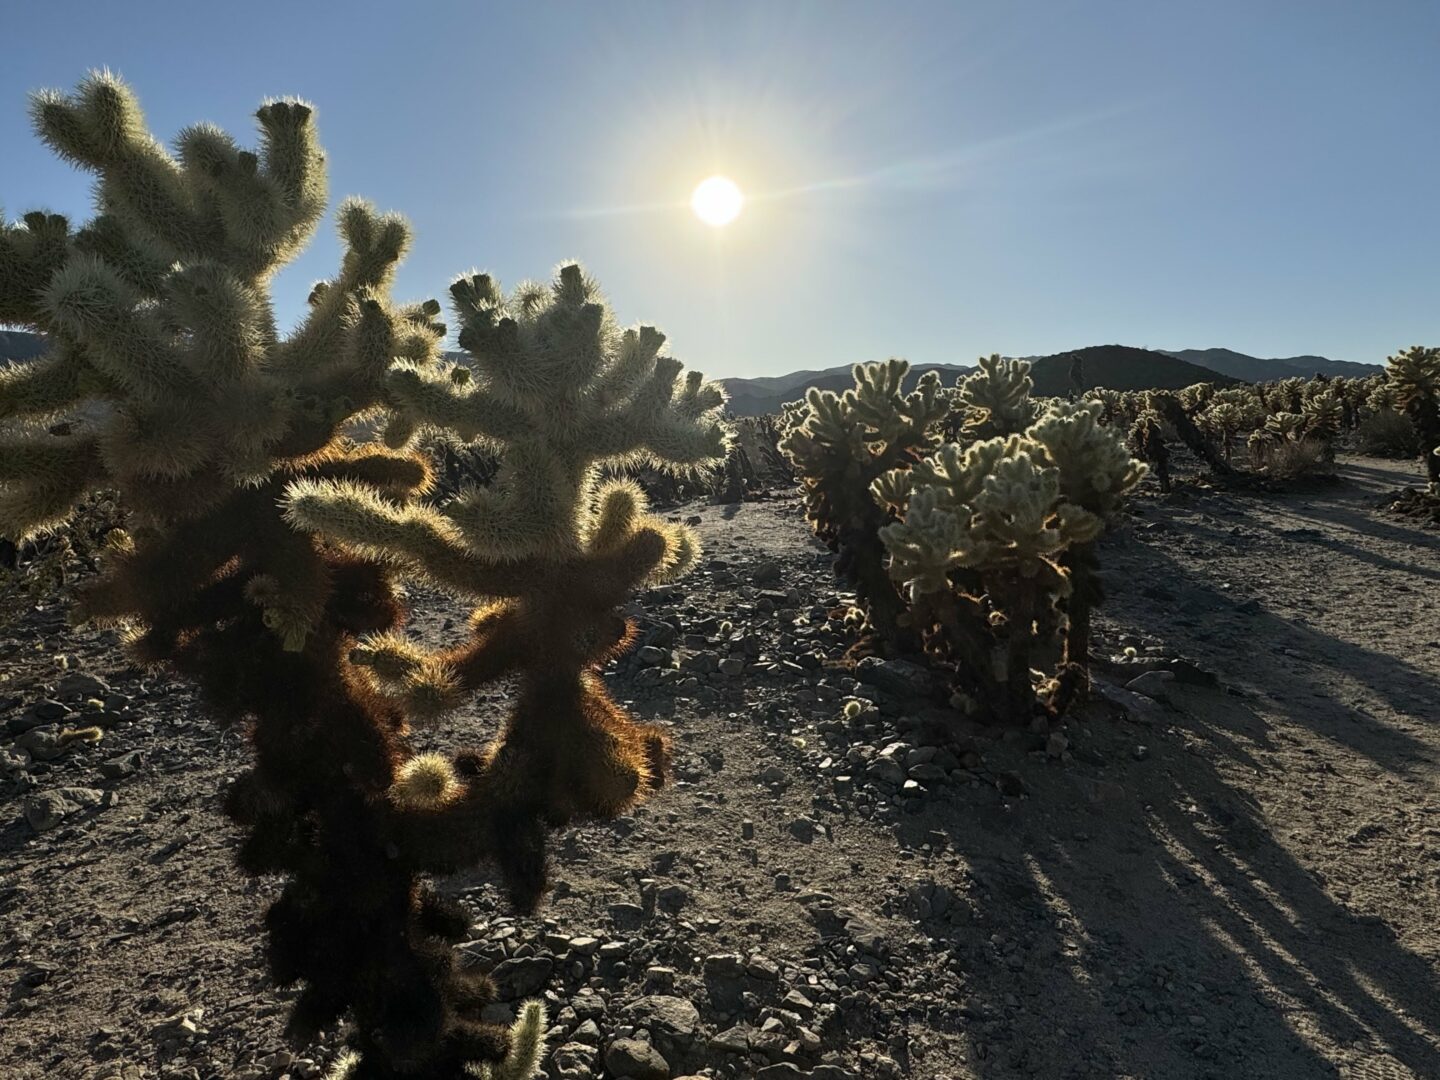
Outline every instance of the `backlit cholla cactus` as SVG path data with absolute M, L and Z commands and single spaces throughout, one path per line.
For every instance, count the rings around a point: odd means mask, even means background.
M 1129 458 L 1116 431 L 1100 426 L 1098 402 L 1056 403 L 1022 435 L 992 438 L 967 445 L 947 444 L 909 470 L 883 475 L 871 486 L 874 499 L 901 517 L 879 533 L 891 556 L 890 574 L 906 588 L 913 624 L 922 631 L 928 651 L 953 663 L 959 704 L 1010 722 L 1027 723 L 1040 706 L 1039 689 L 1053 715 L 1059 713 L 1084 680 L 1085 651 L 1079 635 L 1088 634 L 1088 612 L 1098 598 L 1092 544 L 1144 473 L 1144 465 Z M 1033 670 L 1063 648 L 1075 657 L 1039 686 Z M 1082 596 L 1074 593 L 1076 571 L 1084 578 Z
M 1116 520 L 1126 498 L 1137 486 L 1147 471 L 1145 464 L 1131 456 L 1117 429 L 1101 424 L 1102 407 L 1092 403 L 1078 404 L 1056 403 L 1025 434 L 1044 449 L 1044 462 L 1058 469 L 1064 504 L 1080 508 L 1093 515 L 1107 528 Z M 1088 670 L 1091 610 L 1103 601 L 1097 553 L 1093 541 L 1073 539 L 1059 560 L 1071 578 L 1071 595 L 1066 605 L 1069 622 L 1066 637 L 1065 661 Z
M 670 580 L 691 566 L 699 548 L 691 531 L 648 514 L 642 492 L 630 481 L 600 481 L 601 467 L 637 462 L 674 470 L 714 467 L 728 448 L 721 390 L 661 351 L 665 337 L 651 326 L 621 331 L 594 283 L 575 265 L 567 265 L 550 285 L 523 285 L 507 298 L 486 275 L 460 278 L 451 288 L 463 346 L 474 360 L 474 378 L 458 378 L 401 360 L 387 373 L 385 386 L 396 414 L 390 437 L 436 427 L 498 453 L 501 465 L 490 487 L 465 490 L 442 507 L 395 503 L 366 486 L 339 479 L 301 479 L 289 487 L 286 514 L 292 523 L 364 558 L 384 562 L 478 603 L 470 640 L 449 650 L 427 652 L 399 634 L 364 640 L 354 654 L 381 693 L 416 717 L 442 715 L 479 687 L 511 674 L 518 676 L 518 700 L 500 735 L 484 753 L 465 753 L 452 763 L 431 762 L 426 777 L 397 785 L 396 797 L 435 827 L 454 825 L 455 842 L 430 841 L 437 859 L 464 863 L 466 830 L 480 832 L 502 863 L 516 905 L 531 909 L 545 888 L 545 826 L 620 813 L 663 780 L 668 744 L 659 728 L 634 722 L 609 698 L 596 668 L 629 644 L 632 628 L 616 611 L 640 585 Z
M 301 984 L 290 1027 L 302 1039 L 349 1014 L 359 1078 L 450 1079 L 470 1064 L 505 1060 L 508 1032 L 479 1018 L 495 992 L 484 973 L 461 965 L 451 946 L 469 927 L 465 911 L 427 885 L 425 877 L 529 844 L 542 826 L 482 782 L 480 754 L 463 782 L 412 754 L 404 709 L 378 693 L 348 659 L 360 636 L 394 631 L 404 615 L 387 566 L 363 560 L 288 526 L 280 506 L 288 484 L 329 485 L 400 508 L 431 483 L 425 458 L 401 446 L 354 445 L 343 432 L 386 411 L 392 366 L 429 378 L 443 335 L 438 304 L 400 305 L 389 299 L 390 282 L 410 239 L 405 222 L 352 199 L 337 214 L 345 249 L 338 274 L 313 288 L 308 313 L 292 333 L 279 331 L 269 291 L 274 275 L 306 245 L 325 210 L 325 165 L 308 104 L 277 100 L 259 109 L 261 147 L 252 153 L 207 124 L 182 131 L 171 154 L 149 134 L 133 93 L 115 77 L 99 72 L 70 95 L 42 92 L 31 106 L 37 131 L 62 157 L 97 175 L 98 216 L 76 231 L 60 216 L 36 213 L 0 229 L 0 320 L 44 332 L 48 354 L 0 373 L 0 533 L 16 539 L 62 523 L 80 498 L 98 488 L 115 490 L 130 513 L 131 533 L 114 536 L 102 576 L 84 591 L 75 616 L 126 626 L 136 658 L 190 675 L 223 718 L 247 722 L 258 764 L 231 787 L 226 811 L 247 829 L 239 857 L 245 870 L 289 879 L 267 915 L 271 972 L 281 985 Z M 667 553 L 672 544 L 656 536 L 620 548 Z M 450 823 L 446 810 L 466 805 L 464 821 Z
M 1162 493 L 1168 493 L 1172 490 L 1169 469 L 1169 449 L 1164 438 L 1164 419 L 1158 411 L 1142 405 L 1130 428 L 1128 438 L 1128 448 L 1136 457 L 1149 465 L 1154 471 Z
M 1199 415 L 1197 422 L 1201 430 L 1218 441 L 1226 461 L 1231 463 L 1235 442 L 1240 435 L 1253 430 L 1258 420 L 1258 409 L 1248 409 L 1235 401 L 1212 401 Z
M 1202 411 L 1214 398 L 1216 391 L 1215 385 L 1208 383 L 1196 383 L 1179 390 L 1176 396 L 1187 414 L 1193 417 Z
M 1031 366 L 1027 361 L 1003 358 L 998 354 L 978 358 L 976 372 L 957 381 L 952 403 L 962 417 L 962 438 L 977 439 L 1016 434 L 1024 430 L 1034 419 L 1038 411 L 1036 402 L 1030 396 L 1034 386 L 1030 373 Z
M 1431 493 L 1440 496 L 1440 455 L 1433 451 L 1440 450 L 1440 348 L 1413 346 L 1388 358 L 1387 376 L 1396 410 L 1410 418 L 1420 439 Z
M 940 441 L 928 428 L 946 416 L 950 404 L 935 371 L 922 376 L 915 390 L 905 394 L 903 384 L 910 367 L 904 360 L 854 366 L 854 387 L 840 395 L 811 388 L 804 403 L 787 404 L 781 421 L 785 432 L 778 445 L 801 479 L 808 516 L 815 533 L 836 555 L 836 574 L 855 588 L 869 631 L 888 647 L 905 644 L 910 636 L 900 624 L 905 604 L 884 568 L 886 554 L 878 532 L 891 516 L 869 496 L 869 486 L 883 474 L 906 468 Z
M 1266 417 L 1263 426 L 1249 436 L 1248 447 L 1252 464 L 1274 477 L 1290 480 L 1334 460 L 1334 439 L 1340 434 L 1344 413 L 1340 400 L 1326 384 L 1322 384 L 1318 391 L 1301 394 L 1301 412 L 1280 411 Z

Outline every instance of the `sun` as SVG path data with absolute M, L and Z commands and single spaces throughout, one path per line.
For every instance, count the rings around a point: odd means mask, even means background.
M 691 197 L 691 208 L 701 221 L 713 227 L 725 226 L 734 221 L 741 211 L 744 203 L 744 196 L 739 187 L 729 178 L 717 175 L 707 178 L 696 187 Z

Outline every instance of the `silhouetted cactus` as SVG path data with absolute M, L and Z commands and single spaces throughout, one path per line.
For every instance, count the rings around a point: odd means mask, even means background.
M 867 629 L 889 647 L 909 645 L 911 636 L 900 624 L 905 603 L 885 569 L 886 552 L 878 531 L 892 515 L 869 495 L 870 485 L 882 475 L 907 468 L 940 441 L 928 428 L 945 416 L 951 407 L 935 371 L 922 376 L 915 390 L 906 394 L 902 387 L 910 366 L 903 360 L 893 359 L 854 367 L 855 386 L 841 395 L 811 388 L 804 402 L 788 404 L 780 422 L 785 431 L 779 445 L 800 476 L 808 517 L 816 535 L 836 553 L 835 573 L 854 587 L 867 620 Z
M 654 458 L 673 463 L 705 462 L 723 453 L 718 391 L 693 378 L 676 392 L 677 363 L 657 355 L 661 337 L 651 330 L 620 333 L 576 267 L 563 271 L 555 292 L 525 291 L 512 318 L 483 277 L 456 283 L 466 344 L 485 361 L 478 388 L 439 362 L 439 304 L 395 305 L 388 287 L 410 238 L 405 222 L 351 199 L 338 212 L 345 249 L 338 275 L 312 289 L 309 314 L 290 335 L 278 331 L 268 291 L 273 275 L 307 243 L 325 207 L 324 164 L 307 104 L 277 101 L 260 108 L 261 150 L 249 153 L 213 126 L 187 128 L 173 157 L 148 133 L 133 94 L 113 75 L 94 74 L 71 96 L 47 92 L 34 97 L 36 129 L 63 157 L 97 174 L 100 215 L 76 232 L 58 215 L 33 214 L 0 230 L 0 320 L 44 331 L 51 347 L 42 359 L 0 371 L 0 533 L 23 539 L 64 522 L 89 490 L 116 489 L 132 520 L 77 606 L 76 617 L 124 625 L 136 658 L 193 676 L 222 717 L 248 720 L 258 764 L 231 787 L 225 809 L 248 830 L 239 857 L 244 869 L 290 879 L 267 915 L 272 973 L 281 984 L 303 983 L 290 1026 L 301 1037 L 350 1014 L 355 1078 L 451 1079 L 470 1065 L 505 1061 L 511 1036 L 479 1018 L 494 992 L 485 974 L 459 964 L 451 946 L 466 931 L 466 913 L 426 884 L 426 876 L 497 858 L 521 904 L 533 904 L 543 881 L 545 828 L 577 813 L 606 814 L 630 803 L 661 774 L 664 737 L 627 720 L 601 690 L 592 665 L 629 639 L 615 606 L 638 581 L 679 571 L 695 552 L 689 535 L 648 519 L 631 485 L 595 486 L 595 460 Z M 410 751 L 407 721 L 443 713 L 468 686 L 517 667 L 529 674 L 520 707 L 497 746 L 444 759 Z M 470 593 L 507 598 L 477 614 L 472 645 L 437 657 L 395 646 L 404 613 L 392 580 L 398 564 Z M 505 457 L 492 487 L 464 491 L 440 512 L 414 501 L 432 482 L 426 458 L 410 446 L 421 423 L 481 436 Z M 384 445 L 357 445 L 344 434 L 377 415 L 385 422 Z M 350 551 L 312 535 L 318 525 L 358 539 Z
M 1146 408 L 1139 413 L 1130 430 L 1129 437 L 1129 448 L 1134 455 L 1154 468 L 1162 494 L 1171 491 L 1171 481 L 1169 469 L 1169 451 L 1164 438 L 1163 418 L 1153 410 Z

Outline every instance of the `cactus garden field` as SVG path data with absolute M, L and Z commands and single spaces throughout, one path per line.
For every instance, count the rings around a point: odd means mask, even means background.
M 419 297 L 398 298 L 401 264 L 424 239 L 403 215 L 331 194 L 313 106 L 272 98 L 255 110 L 255 148 L 206 123 L 160 142 L 125 81 L 100 71 L 29 99 L 34 134 L 95 184 L 93 214 L 0 216 L 0 318 L 34 348 L 0 370 L 0 1072 L 17 1080 L 508 1080 L 1188 1078 L 1415 1080 L 1440 1074 L 1440 347 L 1402 346 L 1365 373 L 1119 389 L 1096 384 L 1075 352 L 1064 394 L 1038 394 L 1031 361 L 989 354 L 952 379 L 893 358 L 855 365 L 840 390 L 812 387 L 777 413 L 741 417 L 656 326 L 623 320 L 590 270 L 573 261 L 519 284 L 469 269 Z M 332 210 L 339 258 L 287 330 L 276 295 Z M 739 188 L 716 176 L 696 190 L 695 214 L 717 228 L 741 212 Z
M 621 819 L 570 831 L 554 851 L 554 893 L 536 917 L 515 917 L 493 879 L 468 873 L 446 884 L 471 919 L 461 950 L 497 965 L 504 1018 L 522 998 L 542 994 L 552 1013 L 547 1076 L 1284 1077 L 1425 1077 L 1440 1071 L 1440 865 L 1436 865 L 1440 635 L 1432 607 L 1440 561 L 1433 533 L 1375 512 L 1375 495 L 1417 477 L 1418 466 L 1342 456 L 1339 485 L 1262 498 L 1192 490 L 1167 498 L 1142 486 L 1125 530 L 1101 542 L 1113 589 L 1096 627 L 1097 656 L 1140 656 L 1096 671 L 1107 693 L 1071 716 L 1059 758 L 1045 735 L 981 726 L 938 739 L 948 720 L 921 668 L 879 664 L 854 674 L 837 665 L 849 642 L 828 554 L 809 538 L 793 488 L 737 505 L 683 504 L 707 552 L 696 573 L 638 598 L 642 646 L 605 672 L 619 701 L 665 726 L 675 745 L 675 785 Z M 280 882 L 241 874 L 217 793 L 249 760 L 241 734 L 215 729 L 186 683 L 130 667 L 109 631 L 72 633 L 52 600 L 4 631 L 6 730 L 81 722 L 85 699 L 104 699 L 103 736 L 7 774 L 3 948 L 9 990 L 0 1073 L 15 1077 L 318 1076 L 338 1051 L 333 1033 L 296 1048 L 282 1034 L 292 996 L 265 979 L 262 914 Z M 441 749 L 491 735 L 504 693 L 478 698 L 420 745 Z M 423 591 L 418 640 L 440 644 L 465 612 Z M 856 694 L 875 705 L 851 720 L 841 704 Z M 1145 668 L 1142 697 L 1114 691 Z

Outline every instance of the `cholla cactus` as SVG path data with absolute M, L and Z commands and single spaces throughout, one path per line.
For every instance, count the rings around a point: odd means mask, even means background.
M 1156 411 L 1147 407 L 1139 412 L 1129 431 L 1128 447 L 1135 456 L 1147 463 L 1154 469 L 1162 493 L 1168 493 L 1172 490 L 1169 470 L 1169 451 L 1165 441 L 1162 416 Z
M 1067 505 L 1083 509 L 1106 527 L 1116 519 L 1125 498 L 1137 487 L 1147 470 L 1144 463 L 1132 457 L 1115 429 L 1100 424 L 1101 406 L 1089 402 L 1083 405 L 1056 404 L 1025 433 L 1043 448 L 1045 461 L 1058 469 L 1062 493 Z M 1068 622 L 1065 661 L 1087 669 L 1091 610 L 1103 600 L 1097 554 L 1093 543 L 1079 536 L 1072 538 L 1060 561 L 1070 575 L 1072 594 L 1067 604 Z
M 1431 448 L 1440 444 L 1440 348 L 1417 346 L 1402 351 L 1388 358 L 1387 377 L 1396 410 L 1408 416 L 1416 428 L 1422 447 Z M 1427 451 L 1424 455 L 1431 492 L 1440 496 L 1440 456 Z
M 1195 454 L 1205 460 L 1212 474 L 1226 478 L 1233 477 L 1236 471 L 1225 458 L 1218 445 L 1206 436 L 1176 395 L 1166 391 L 1149 391 L 1145 393 L 1146 409 L 1156 414 L 1173 429 L 1182 442 Z
M 902 516 L 879 533 L 891 556 L 890 574 L 907 588 L 913 623 L 922 629 L 928 649 L 954 663 L 958 700 L 1013 722 L 1026 722 L 1038 707 L 1033 670 L 1037 660 L 1063 638 L 1068 657 L 1060 678 L 1049 682 L 1052 712 L 1063 711 L 1065 699 L 1083 680 L 1090 607 L 1100 599 L 1092 544 L 1143 475 L 1145 466 L 1129 457 L 1115 431 L 1099 425 L 1101 404 L 1057 402 L 1021 435 L 993 438 L 964 446 L 949 443 L 908 471 L 881 475 L 870 489 L 877 502 Z
M 1231 462 L 1236 439 L 1243 431 L 1254 430 L 1255 417 L 1241 405 L 1228 401 L 1216 401 L 1206 407 L 1198 418 L 1198 424 L 1202 430 L 1219 440 L 1225 460 Z
M 853 585 L 867 617 L 869 630 L 890 647 L 908 639 L 899 622 L 905 604 L 884 569 L 885 549 L 877 533 L 891 516 L 869 496 L 869 486 L 885 473 L 900 473 L 940 441 L 927 428 L 945 417 L 950 405 L 936 372 L 927 373 L 910 394 L 902 390 L 909 363 L 895 359 L 854 367 L 855 387 L 840 395 L 811 388 L 804 403 L 787 404 L 781 422 L 785 432 L 778 446 L 800 475 L 809 519 L 816 534 L 837 554 L 836 573 Z
M 1193 417 L 1200 413 L 1211 401 L 1215 397 L 1216 387 L 1210 383 L 1197 383 L 1181 389 L 1176 396 L 1187 414 Z
M 619 814 L 662 780 L 668 749 L 661 729 L 633 722 L 608 696 L 595 668 L 630 642 L 632 628 L 615 611 L 641 584 L 670 580 L 690 567 L 699 548 L 690 530 L 649 515 L 641 489 L 629 481 L 600 481 L 601 467 L 636 462 L 678 470 L 712 467 L 724 459 L 728 434 L 719 419 L 724 394 L 695 372 L 680 380 L 681 364 L 661 351 L 665 337 L 651 326 L 621 331 L 594 283 L 571 264 L 548 287 L 525 285 L 506 298 L 487 276 L 463 277 L 451 287 L 463 345 L 473 358 L 475 377 L 461 380 L 400 360 L 386 375 L 387 396 L 404 431 L 442 427 L 494 449 L 502 462 L 491 486 L 465 491 L 444 506 L 401 505 L 351 481 L 299 479 L 286 492 L 287 519 L 366 559 L 381 560 L 477 602 L 470 642 L 431 654 L 392 634 L 363 641 L 354 658 L 371 672 L 376 690 L 415 716 L 438 717 L 480 687 L 504 676 L 518 675 L 518 701 L 500 736 L 484 753 L 456 760 L 463 790 L 430 817 L 454 825 L 455 848 L 432 838 L 436 858 L 464 861 L 466 836 L 497 817 L 516 826 L 489 838 L 519 907 L 532 908 L 545 888 L 544 825 Z
M 1014 434 L 1023 431 L 1035 417 L 1038 406 L 1029 396 L 1034 387 L 1029 361 L 1002 358 L 998 353 L 979 358 L 977 373 L 959 378 L 956 385 L 955 404 L 962 414 L 962 434 L 969 438 L 984 438 Z
M 467 929 L 468 916 L 423 879 L 497 857 L 527 903 L 539 888 L 546 823 L 626 805 L 659 772 L 663 738 L 626 722 L 579 664 L 619 645 L 628 631 L 612 608 L 627 584 L 679 570 L 695 550 L 688 536 L 648 520 L 633 489 L 596 490 L 593 471 L 567 459 L 561 416 L 588 416 L 594 456 L 705 460 L 724 446 L 713 416 L 719 393 L 695 381 L 675 392 L 676 363 L 656 356 L 658 334 L 619 335 L 569 274 L 556 301 L 530 295 L 517 319 L 490 320 L 492 353 L 520 341 L 530 351 L 511 370 L 481 383 L 494 408 L 461 391 L 462 373 L 439 368 L 439 304 L 396 305 L 388 287 L 410 238 L 405 222 L 352 199 L 338 211 L 345 251 L 337 276 L 313 288 L 308 315 L 290 335 L 277 330 L 269 282 L 307 243 L 325 208 L 324 162 L 307 104 L 277 101 L 260 108 L 261 148 L 252 154 L 209 125 L 185 130 L 172 157 L 148 132 L 133 93 L 105 73 L 86 78 L 75 95 L 37 94 L 32 110 L 39 133 L 65 158 L 97 174 L 100 215 L 76 232 L 63 217 L 35 213 L 0 231 L 0 319 L 44 332 L 49 354 L 0 373 L 0 532 L 19 538 L 60 524 L 88 491 L 113 487 L 132 514 L 133 535 L 116 537 L 100 579 L 83 593 L 76 616 L 125 625 L 137 658 L 193 676 L 222 716 L 249 721 L 259 764 L 232 786 L 225 809 L 248 830 L 239 858 L 247 871 L 290 878 L 267 917 L 272 974 L 283 985 L 302 983 L 290 1024 L 302 1037 L 350 1013 L 358 1077 L 455 1077 L 469 1064 L 505 1061 L 508 1032 L 479 1019 L 494 990 L 484 974 L 459 964 L 451 946 Z M 406 721 L 442 712 L 487 671 L 536 665 L 535 653 L 554 657 L 559 676 L 526 704 L 536 721 L 495 748 L 442 759 L 412 754 Z M 438 658 L 387 647 L 404 616 L 389 563 L 410 560 L 437 579 L 512 598 L 556 569 L 548 609 L 503 602 L 477 618 L 475 647 Z M 431 483 L 426 461 L 407 442 L 432 405 L 517 454 L 489 501 L 466 495 L 443 520 L 412 503 Z M 357 555 L 288 525 L 289 516 L 351 507 L 354 521 L 378 526 Z M 471 345 L 485 335 L 485 288 L 473 281 L 460 288 Z M 385 418 L 387 446 L 352 444 L 345 430 Z M 619 352 L 566 351 L 579 339 Z M 473 537 L 495 545 L 488 571 Z

